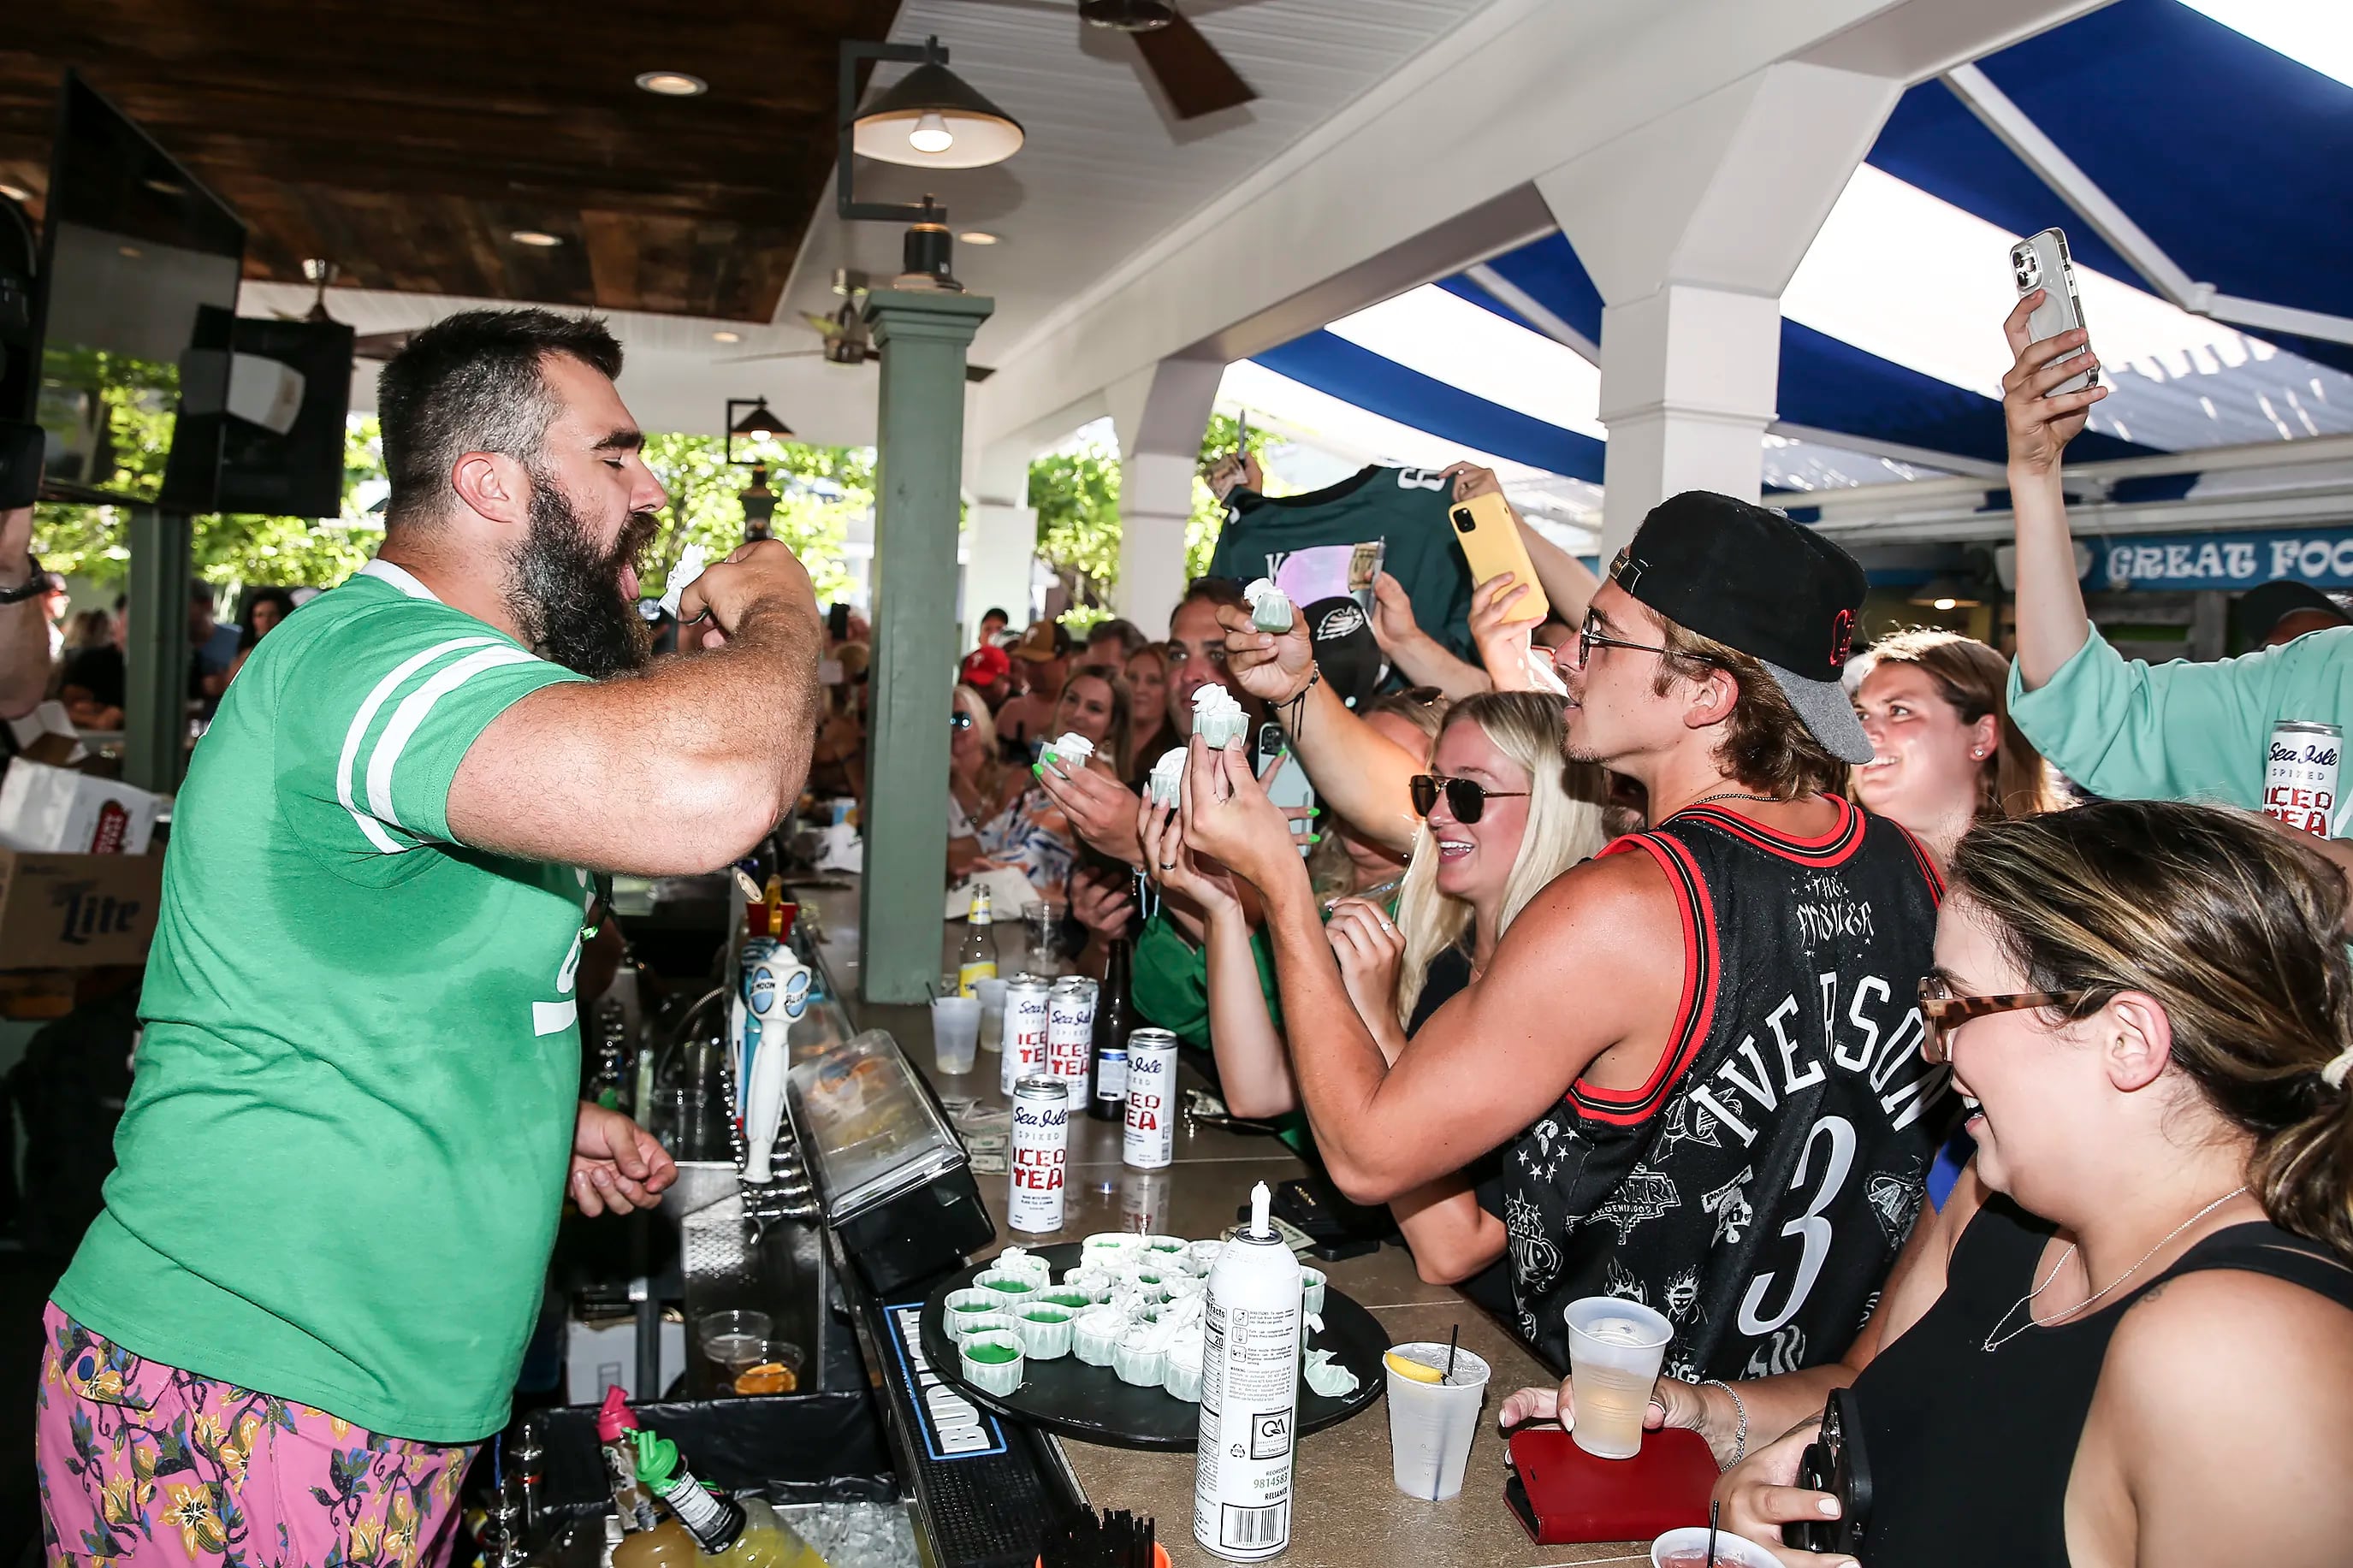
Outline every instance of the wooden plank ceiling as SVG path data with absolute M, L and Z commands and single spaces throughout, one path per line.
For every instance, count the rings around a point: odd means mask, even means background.
M 237 209 L 250 226 L 246 276 L 300 284 L 305 257 L 334 260 L 343 286 L 767 321 L 771 317 L 835 157 L 835 87 L 839 40 L 886 37 L 898 0 L 793 0 L 792 5 L 695 4 L 688 0 L 75 0 L 74 5 L 16 7 L 0 51 L 0 180 L 40 196 L 46 183 L 58 79 L 72 65 Z M 668 100 L 637 89 L 635 76 L 654 69 L 690 72 L 711 83 L 706 97 Z M 543 230 L 565 243 L 538 249 L 512 239 L 514 230 Z

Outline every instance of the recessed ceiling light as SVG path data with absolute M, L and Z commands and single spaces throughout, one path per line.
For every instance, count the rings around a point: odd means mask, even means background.
M 715 331 L 712 334 L 713 341 L 724 343 L 739 342 L 742 339 L 742 334 L 736 331 L 723 330 Z
M 517 243 L 530 247 L 544 248 L 559 247 L 565 242 L 561 237 L 543 231 L 528 229 L 521 229 L 511 232 L 511 238 Z
M 128 258 L 139 258 L 142 257 L 143 253 L 141 249 L 132 246 L 125 245 L 119 247 L 119 255 Z
M 964 232 L 960 237 L 965 243 L 980 246 L 992 246 L 999 242 L 999 237 L 990 232 L 975 230 Z
M 658 95 L 681 98 L 701 96 L 708 91 L 708 84 L 702 79 L 687 73 L 666 70 L 653 70 L 638 74 L 635 79 L 635 84 L 642 89 Z
M 27 189 L 13 184 L 0 184 L 0 195 L 17 202 L 28 202 L 31 198 L 31 194 Z
M 166 178 L 152 177 L 142 181 L 145 187 L 155 193 L 170 196 L 178 196 L 186 195 L 185 186 Z

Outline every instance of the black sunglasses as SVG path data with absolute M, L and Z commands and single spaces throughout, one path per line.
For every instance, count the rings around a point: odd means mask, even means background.
M 1483 815 L 1485 802 L 1491 798 L 1525 798 L 1531 793 L 1491 790 L 1472 780 L 1432 774 L 1416 774 L 1409 781 L 1411 799 L 1417 815 L 1426 818 L 1434 807 L 1442 790 L 1451 812 L 1457 821 L 1466 826 L 1477 824 Z
M 970 712 L 959 710 L 952 712 L 948 719 L 952 729 L 957 731 L 969 730 L 973 725 L 976 720 Z

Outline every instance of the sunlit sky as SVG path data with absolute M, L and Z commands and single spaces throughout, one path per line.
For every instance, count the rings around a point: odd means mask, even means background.
M 2349 86 L 2353 86 L 2353 7 L 2339 0 L 2182 0 L 2183 5 Z

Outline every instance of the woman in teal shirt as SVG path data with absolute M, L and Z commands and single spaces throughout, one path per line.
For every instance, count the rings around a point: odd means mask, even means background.
M 2106 387 L 2055 395 L 2052 389 L 2094 362 L 2089 354 L 2061 360 L 2086 344 L 2081 330 L 2030 342 L 2027 320 L 2042 293 L 2021 300 L 2004 325 L 2016 362 L 2004 379 L 2004 406 L 2017 546 L 2017 654 L 2010 675 L 2010 710 L 2013 721 L 2052 763 L 2092 794 L 2109 798 L 2189 799 L 2261 810 L 2268 742 L 2277 722 L 2297 719 L 2353 727 L 2353 627 L 2314 631 L 2284 645 L 2220 662 L 2149 664 L 2123 658 L 2089 622 L 2077 577 L 2061 482 L 2062 455 Z M 2346 830 L 2342 815 L 2316 847 L 2344 867 L 2353 868 L 2353 847 L 2336 836 Z

